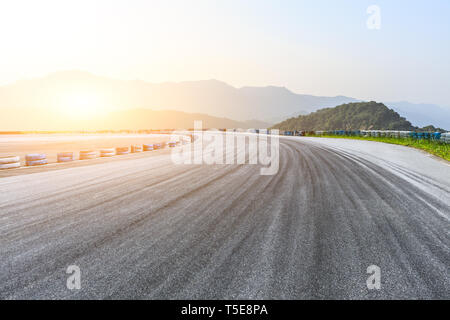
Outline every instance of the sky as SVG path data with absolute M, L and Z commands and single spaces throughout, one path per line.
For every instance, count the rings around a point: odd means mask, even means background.
M 450 0 L 419 1 L 407 0 L 368 1 L 364 0 L 291 0 L 216 0 L 112 1 L 13 0 L 0 2 L 0 86 L 22 79 L 41 77 L 53 72 L 65 70 L 81 70 L 118 79 L 138 79 L 154 82 L 218 79 L 237 87 L 248 86 L 283 86 L 297 93 L 332 96 L 344 95 L 366 100 L 389 101 L 405 100 L 418 103 L 433 103 L 450 108 Z M 370 15 L 366 11 L 371 4 L 380 8 L 380 29 L 369 29 L 366 23 Z

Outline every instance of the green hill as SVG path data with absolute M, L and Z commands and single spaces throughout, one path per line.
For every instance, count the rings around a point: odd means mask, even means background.
M 318 130 L 412 130 L 416 129 L 410 122 L 391 109 L 387 108 L 384 104 L 372 101 L 370 102 L 364 102 L 343 104 L 333 108 L 325 108 L 309 114 L 288 119 L 273 126 L 273 128 L 284 130 L 303 130 L 307 131 Z

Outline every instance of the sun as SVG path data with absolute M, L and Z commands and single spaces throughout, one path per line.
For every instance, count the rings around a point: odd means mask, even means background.
M 60 110 L 68 117 L 76 119 L 90 119 L 103 113 L 103 107 L 100 99 L 97 94 L 89 93 L 81 93 L 76 93 L 66 94 L 62 97 L 60 105 Z

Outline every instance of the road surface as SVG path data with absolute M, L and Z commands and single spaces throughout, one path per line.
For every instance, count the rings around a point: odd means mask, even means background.
M 450 298 L 450 165 L 418 150 L 375 142 L 317 138 L 280 138 L 280 171 L 274 176 L 260 176 L 258 165 L 174 165 L 167 151 L 95 164 L 0 178 L 0 298 L 6 299 L 292 299 L 382 299 Z M 66 268 L 75 264 L 81 268 L 81 290 L 68 290 Z M 368 290 L 366 268 L 374 264 L 381 268 L 381 290 Z

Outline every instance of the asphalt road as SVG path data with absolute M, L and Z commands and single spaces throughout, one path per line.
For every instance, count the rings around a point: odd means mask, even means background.
M 160 299 L 347 299 L 450 298 L 450 165 L 416 150 L 373 142 L 330 139 L 282 138 L 280 142 L 280 168 L 277 175 L 261 177 L 258 165 L 173 165 L 167 152 L 90 165 L 0 178 L 0 299 L 109 299 L 113 298 Z M 381 268 L 381 290 L 368 290 L 366 268 L 374 264 Z M 81 268 L 81 290 L 68 290 L 66 269 L 71 264 Z

